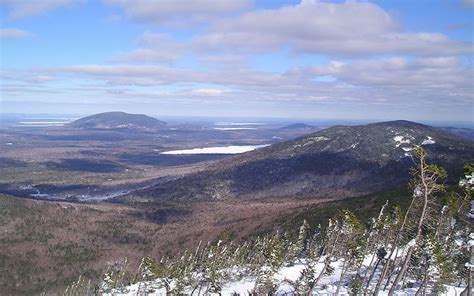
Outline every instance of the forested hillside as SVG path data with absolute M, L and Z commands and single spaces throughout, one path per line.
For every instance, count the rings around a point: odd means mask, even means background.
M 409 205 L 405 210 L 395 204 L 386 203 L 375 217 L 365 224 L 349 209 L 340 210 L 324 228 L 319 225 L 311 225 L 304 221 L 295 236 L 286 232 L 269 235 L 239 244 L 225 238 L 213 243 L 196 242 L 197 247 L 173 258 L 144 257 L 135 275 L 124 273 L 126 261 L 110 266 L 100 285 L 94 288 L 80 280 L 65 292 L 70 294 L 94 290 L 100 294 L 115 295 L 139 295 L 189 294 L 193 295 L 251 293 L 256 295 L 328 293 L 345 295 L 411 293 L 419 295 L 434 294 L 458 294 L 468 286 L 470 251 L 473 243 L 472 224 L 473 215 L 470 205 L 474 188 L 474 166 L 468 163 L 465 167 L 465 176 L 456 187 L 445 187 L 444 182 L 447 176 L 444 169 L 428 162 L 426 153 L 420 146 L 414 150 L 417 165 L 412 171 L 410 186 L 412 197 Z

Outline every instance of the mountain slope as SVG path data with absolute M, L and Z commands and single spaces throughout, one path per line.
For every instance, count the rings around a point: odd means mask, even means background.
M 474 141 L 474 129 L 470 128 L 466 128 L 450 127 L 442 127 L 441 129 L 464 138 Z
M 315 127 L 313 126 L 302 123 L 297 123 L 289 125 L 279 128 L 279 130 L 298 130 L 311 129 L 315 129 Z
M 82 118 L 72 122 L 69 125 L 70 127 L 86 129 L 121 129 L 125 128 L 134 129 L 160 129 L 165 127 L 166 123 L 157 119 L 141 114 L 133 114 L 122 112 L 104 112 L 106 113 L 101 113 Z
M 410 152 L 412 144 L 422 145 L 427 151 L 431 161 L 446 168 L 452 177 L 461 175 L 463 164 L 474 160 L 474 142 L 456 136 L 439 129 L 416 123 L 405 121 L 393 121 L 357 126 L 338 126 L 327 129 L 290 141 L 274 145 L 218 162 L 206 171 L 163 183 L 135 193 L 125 199 L 193 199 L 238 198 L 291 197 L 339 198 L 363 195 L 398 187 L 405 186 L 409 175 L 408 171 L 413 164 Z

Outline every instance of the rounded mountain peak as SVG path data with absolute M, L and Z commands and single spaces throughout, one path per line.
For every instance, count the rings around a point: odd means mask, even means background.
M 70 123 L 70 126 L 77 128 L 90 129 L 122 129 L 126 128 L 133 129 L 156 129 L 163 128 L 167 123 L 154 118 L 143 114 L 133 114 L 124 112 L 116 111 L 113 112 L 106 112 L 93 115 L 79 119 Z

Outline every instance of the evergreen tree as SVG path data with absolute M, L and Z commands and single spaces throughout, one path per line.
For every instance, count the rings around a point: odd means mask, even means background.
M 171 258 L 163 258 L 158 262 L 150 257 L 144 257 L 141 262 L 136 280 L 140 282 L 139 293 L 146 293 L 148 281 L 153 280 L 165 288 L 168 295 L 181 295 L 188 289 L 197 294 L 220 294 L 224 283 L 230 280 L 239 280 L 245 276 L 256 276 L 253 293 L 257 295 L 268 295 L 276 292 L 279 284 L 275 276 L 285 262 L 300 260 L 305 265 L 298 278 L 293 284 L 297 295 L 309 295 L 324 275 L 333 274 L 335 263 L 341 263 L 341 271 L 336 292 L 338 294 L 344 283 L 353 295 L 377 295 L 383 283 L 392 284 L 389 294 L 393 294 L 396 289 L 406 281 L 416 280 L 420 284 L 416 294 L 441 294 L 447 284 L 466 284 L 469 290 L 471 286 L 468 268 L 471 244 L 469 244 L 473 213 L 468 211 L 474 188 L 474 165 L 466 165 L 466 172 L 458 187 L 444 193 L 443 181 L 446 175 L 443 169 L 426 163 L 426 154 L 421 148 L 417 148 L 418 166 L 413 172 L 411 186 L 413 194 L 410 206 L 404 214 L 397 205 L 390 210 L 387 202 L 381 209 L 378 215 L 368 223 L 368 230 L 350 210 L 340 210 L 323 231 L 320 226 L 310 234 L 310 225 L 304 219 L 296 238 L 286 234 L 269 235 L 239 244 L 226 239 L 204 245 L 200 242 L 194 251 Z M 125 282 L 125 268 L 109 267 L 100 285 L 99 293 L 114 291 Z M 370 263 L 364 271 L 362 264 L 363 257 L 371 255 Z M 322 259 L 323 269 L 316 276 L 315 267 Z M 379 269 L 381 274 L 373 291 L 373 281 Z M 72 296 L 72 290 L 78 283 L 64 293 Z M 392 275 L 397 277 L 392 281 Z
M 276 292 L 277 286 L 276 282 L 273 278 L 274 272 L 275 271 L 268 267 L 263 267 L 258 274 L 254 288 L 252 292 L 256 295 L 270 295 Z
M 307 264 L 296 281 L 295 284 L 296 290 L 295 288 L 295 293 L 297 293 L 297 295 L 309 295 L 314 287 L 315 273 L 314 266 L 313 268 L 312 264 Z
M 268 239 L 266 245 L 264 249 L 264 255 L 266 258 L 269 265 L 273 271 L 275 271 L 280 267 L 281 267 L 284 261 L 285 257 L 284 243 L 279 234 L 277 233 L 276 235 Z
M 336 256 L 342 259 L 343 263 L 340 277 L 335 295 L 338 295 L 344 277 L 348 270 L 358 265 L 363 258 L 365 253 L 365 240 L 363 237 L 364 227 L 358 218 L 351 211 L 344 209 L 339 212 L 338 219 L 341 226 L 340 228 L 341 234 L 344 238 L 340 243 L 335 251 Z
M 328 225 L 325 232 L 324 246 L 322 247 L 321 254 L 324 255 L 324 264 L 319 274 L 313 283 L 313 288 L 317 285 L 322 277 L 327 274 L 331 274 L 332 272 L 331 262 L 334 260 L 333 255 L 336 249 L 341 238 L 341 227 L 340 223 L 338 223 L 337 219 L 328 219 Z
M 393 295 L 401 280 L 405 275 L 411 261 L 413 253 L 419 248 L 420 244 L 424 239 L 423 230 L 432 228 L 434 204 L 436 206 L 436 193 L 444 191 L 444 185 L 439 183 L 446 178 L 446 171 L 443 169 L 434 165 L 426 163 L 426 152 L 420 147 L 415 147 L 414 151 L 419 161 L 418 167 L 414 171 L 412 184 L 413 192 L 412 207 L 409 211 L 413 218 L 409 222 L 414 222 L 412 227 L 407 228 L 406 237 L 411 238 L 406 255 L 403 260 L 402 264 L 389 292 L 389 295 Z
M 305 255 L 307 250 L 309 239 L 310 232 L 310 228 L 308 223 L 305 219 L 299 229 L 298 236 L 298 237 L 295 243 L 291 245 L 291 249 L 289 250 L 291 254 L 291 258 L 289 259 L 301 258 Z

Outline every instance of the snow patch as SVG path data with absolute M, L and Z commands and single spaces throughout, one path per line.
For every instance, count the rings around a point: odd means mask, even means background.
M 299 147 L 304 147 L 318 142 L 330 140 L 329 138 L 322 136 L 316 136 L 318 137 L 313 137 L 307 138 L 304 140 L 303 140 L 302 144 L 293 146 L 296 148 Z
M 412 142 L 408 139 L 404 139 L 406 138 L 403 136 L 395 136 L 394 138 L 393 136 L 393 140 L 396 142 L 396 146 L 397 148 L 403 144 L 409 144 Z
M 241 295 L 249 295 L 250 293 L 253 289 L 255 285 L 256 279 L 254 278 L 248 277 L 250 278 L 245 278 L 239 281 L 235 281 L 229 282 L 224 284 L 222 288 L 222 295 L 232 295 L 235 293 L 237 293 Z
M 349 147 L 353 149 L 354 148 L 356 148 L 359 143 L 360 142 L 358 142 L 353 144 Z
M 314 142 L 325 141 L 330 139 L 328 138 L 323 136 L 320 136 L 316 137 L 312 137 L 307 139 L 310 140 Z
M 121 125 L 117 125 L 116 128 L 125 128 L 130 127 L 135 125 L 133 124 L 123 124 Z
M 423 140 L 424 141 L 420 144 L 423 145 L 428 145 L 437 143 L 433 140 L 433 138 L 429 136 L 427 136 L 427 139 Z

